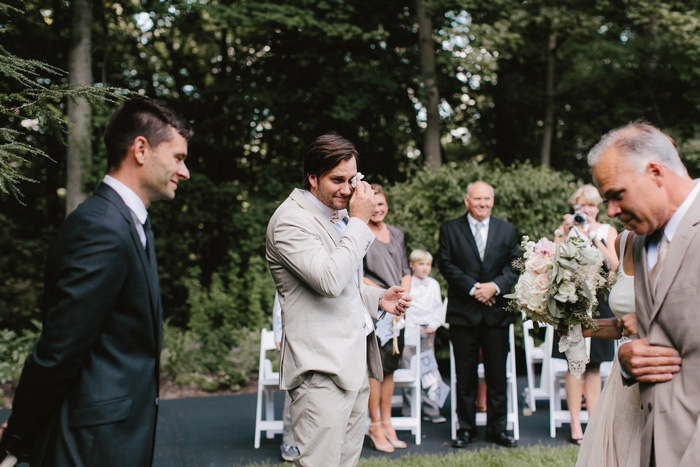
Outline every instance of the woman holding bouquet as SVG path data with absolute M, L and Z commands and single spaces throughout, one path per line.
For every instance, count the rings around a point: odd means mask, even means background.
M 572 213 L 564 216 L 564 221 L 559 228 L 567 238 L 576 236 L 588 241 L 604 254 L 606 271 L 615 271 L 618 266 L 618 258 L 614 248 L 617 233 L 611 225 L 596 222 L 603 201 L 597 189 L 591 185 L 584 185 L 575 191 L 570 198 Z M 584 379 L 578 379 L 568 370 L 565 380 L 567 403 L 571 417 L 571 436 L 569 441 L 575 444 L 581 444 L 583 432 L 580 420 L 583 393 L 585 384 L 586 406 L 589 416 L 593 411 L 601 391 L 600 363 L 614 359 L 614 344 L 612 340 L 595 338 L 591 340 L 589 362 L 586 366 Z M 606 299 L 599 293 L 598 302 L 598 318 L 614 318 Z M 558 349 L 559 337 L 556 333 L 552 351 L 552 358 L 567 358 Z
M 383 383 L 370 377 L 369 413 L 370 417 L 369 437 L 373 448 L 383 452 L 393 452 L 395 448 L 407 448 L 406 443 L 398 439 L 395 431 L 391 424 L 391 400 L 394 390 L 393 372 L 397 369 L 404 345 L 404 319 L 396 320 L 393 316 L 387 314 L 385 318 L 377 321 L 375 333 L 378 340 L 384 373 Z M 403 232 L 399 229 L 383 223 L 388 211 L 388 205 L 385 192 L 381 185 L 374 184 L 370 185 L 374 191 L 375 208 L 368 225 L 376 237 L 364 259 L 364 282 L 368 285 L 387 289 L 391 284 L 399 283 L 407 292 L 410 288 L 411 274 Z

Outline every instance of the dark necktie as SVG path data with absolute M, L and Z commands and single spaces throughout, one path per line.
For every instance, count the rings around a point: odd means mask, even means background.
M 144 232 L 146 236 L 146 247 L 147 255 L 148 259 L 151 264 L 152 268 L 156 265 L 156 261 L 154 249 L 154 237 L 149 216 L 146 220 L 144 224 Z

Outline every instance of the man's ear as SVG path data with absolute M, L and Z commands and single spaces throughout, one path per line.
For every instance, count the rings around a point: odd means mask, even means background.
M 663 186 L 668 170 L 669 169 L 655 161 L 651 161 L 647 164 L 645 172 L 659 187 Z
M 150 148 L 150 146 L 146 138 L 142 136 L 137 136 L 133 141 L 129 149 L 132 154 L 134 159 L 138 165 L 142 165 L 145 163 L 147 152 Z
M 318 182 L 317 178 L 315 174 L 307 174 L 307 176 L 310 186 L 314 189 L 316 189 L 318 186 Z

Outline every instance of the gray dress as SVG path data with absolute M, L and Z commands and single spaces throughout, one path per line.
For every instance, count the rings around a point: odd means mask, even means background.
M 364 276 L 381 287 L 386 288 L 396 285 L 400 285 L 402 277 L 411 273 L 407 255 L 404 233 L 399 229 L 387 224 L 390 234 L 390 240 L 387 244 L 375 239 L 364 258 Z M 385 373 L 393 372 L 398 366 L 403 346 L 403 329 L 398 337 L 399 354 L 394 356 L 392 338 L 379 339 L 379 343 L 383 368 Z M 392 336 L 390 329 L 392 325 L 391 320 L 392 315 L 386 315 L 384 319 L 378 320 L 376 326 L 378 336 Z

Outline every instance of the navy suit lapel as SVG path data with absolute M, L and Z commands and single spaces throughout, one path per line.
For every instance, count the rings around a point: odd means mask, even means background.
M 499 223 L 499 219 L 496 219 L 491 216 L 489 222 L 488 236 L 486 242 L 484 256 L 484 260 L 488 260 L 490 251 L 498 238 L 500 232 L 498 227 Z
M 123 200 L 115 190 L 102 182 L 96 189 L 95 194 L 105 198 L 117 208 L 124 219 L 129 225 L 129 232 L 134 248 L 143 268 L 147 282 L 150 299 L 150 306 L 153 323 L 154 334 L 156 346 L 156 350 L 159 351 L 162 339 L 161 329 L 162 317 L 162 310 L 161 301 L 155 256 L 153 251 L 153 262 L 149 261 L 148 256 L 148 252 L 144 249 L 136 228 L 132 212 L 126 205 Z

